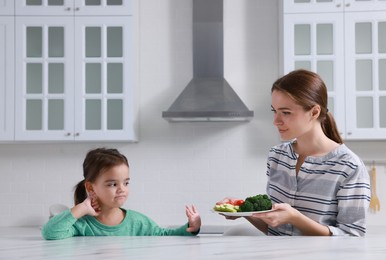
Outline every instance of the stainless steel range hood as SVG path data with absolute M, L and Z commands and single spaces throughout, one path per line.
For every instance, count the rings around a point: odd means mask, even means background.
M 253 118 L 254 112 L 248 109 L 229 84 L 224 77 L 224 70 L 223 19 L 223 0 L 193 0 L 193 78 L 174 102 L 167 111 L 163 111 L 162 116 L 165 120 L 174 121 L 247 121 Z

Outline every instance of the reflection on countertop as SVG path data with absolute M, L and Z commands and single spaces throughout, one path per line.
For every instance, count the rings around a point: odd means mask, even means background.
M 368 227 L 368 234 L 365 238 L 345 237 L 278 237 L 256 236 L 227 236 L 204 234 L 194 237 L 77 237 L 55 241 L 46 241 L 41 238 L 40 231 L 38 227 L 22 228 L 0 228 L 0 259 L 107 259 L 120 259 L 125 257 L 132 259 L 217 259 L 255 259 L 259 257 L 266 259 L 294 259 L 299 260 L 308 259 L 385 259 L 386 253 L 386 227 Z

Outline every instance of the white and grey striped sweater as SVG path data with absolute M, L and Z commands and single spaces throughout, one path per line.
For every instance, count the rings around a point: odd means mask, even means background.
M 324 156 L 318 157 L 307 157 L 296 176 L 296 164 L 298 155 L 293 151 L 292 142 L 287 142 L 274 147 L 270 150 L 267 163 L 267 174 L 268 178 L 267 189 L 267 193 L 274 203 L 288 203 L 305 215 L 319 223 L 328 226 L 333 236 L 334 235 L 364 236 L 366 231 L 366 213 L 369 205 L 370 197 L 370 182 L 369 175 L 365 166 L 359 157 L 350 150 L 347 146 L 343 144 L 333 151 Z M 300 231 L 291 225 L 287 224 L 274 228 L 269 226 L 268 235 L 301 235 Z

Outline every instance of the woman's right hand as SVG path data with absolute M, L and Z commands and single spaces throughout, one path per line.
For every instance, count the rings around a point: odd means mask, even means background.
M 223 215 L 226 219 L 230 220 L 234 220 L 240 218 L 239 216 L 227 216 L 223 214 L 220 213 L 220 215 Z

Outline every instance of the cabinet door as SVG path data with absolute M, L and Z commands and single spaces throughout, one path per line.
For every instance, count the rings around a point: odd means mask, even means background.
M 14 15 L 14 4 L 13 0 L 0 0 L 0 15 Z
M 18 51 L 16 54 L 16 90 L 15 109 L 16 113 L 15 132 L 15 140 L 67 140 L 73 137 L 73 132 L 74 128 L 73 123 L 74 112 L 73 93 L 74 87 L 73 74 L 74 70 L 73 57 L 73 18 L 67 17 L 63 17 L 60 19 L 54 19 L 47 17 L 16 17 L 16 48 Z
M 384 12 L 372 12 L 370 13 L 354 13 L 346 14 L 345 18 L 346 26 L 346 79 L 346 110 L 347 116 L 346 125 L 347 137 L 350 139 L 386 139 L 386 17 Z
M 343 26 L 343 14 L 290 14 L 284 15 L 283 40 L 283 49 L 284 74 L 296 69 L 305 69 L 313 71 L 319 74 L 322 78 L 327 86 L 329 99 L 328 104 L 329 109 L 335 117 L 339 130 L 344 138 L 345 129 L 344 98 L 344 73 Z
M 282 0 L 283 4 L 283 9 L 284 13 L 309 13 L 334 12 L 343 12 L 344 0 Z
M 133 65 L 134 60 L 133 51 L 133 30 L 131 17 L 107 17 L 97 20 L 91 17 L 76 17 L 75 22 L 75 32 L 76 46 L 80 46 L 75 51 L 75 101 L 76 135 L 78 140 L 115 140 L 132 141 L 136 140 L 134 114 L 134 97 L 133 86 L 134 82 Z
M 330 13 L 335 12 L 339 12 L 346 11 L 344 12 L 359 11 L 373 11 L 386 10 L 386 0 L 283 0 L 283 9 L 284 13 L 316 13 L 328 12 Z
M 15 9 L 16 15 L 73 15 L 74 13 L 74 0 L 15 0 Z M 75 0 L 76 2 L 80 0 Z
M 384 0 L 345 0 L 344 6 L 344 10 L 347 12 L 354 11 L 375 11 L 386 10 L 386 1 Z
M 132 15 L 132 0 L 75 0 L 74 9 L 76 15 L 88 15 L 86 16 L 93 15 Z
M 132 0 L 16 0 L 16 14 L 19 15 L 89 15 L 132 15 Z
M 14 91 L 14 25 L 14 21 L 13 17 L 0 17 L 0 140 L 13 140 L 14 136 L 14 131 L 13 133 L 14 125 L 14 111 L 13 107 Z

